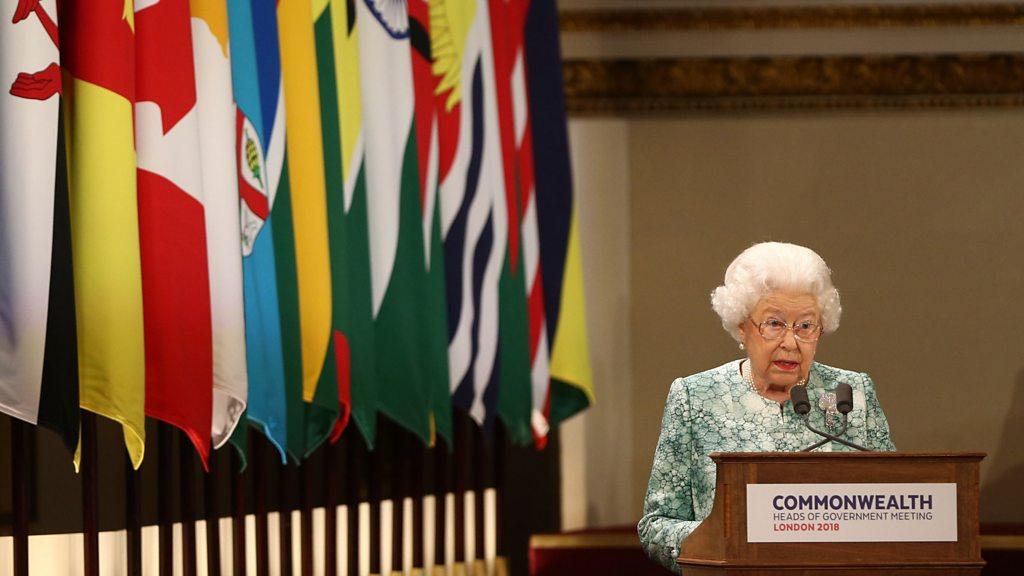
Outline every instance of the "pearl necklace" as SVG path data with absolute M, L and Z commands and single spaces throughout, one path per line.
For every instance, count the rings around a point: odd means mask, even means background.
M 741 361 L 739 368 L 742 380 L 748 385 L 751 390 L 760 396 L 760 391 L 757 389 L 752 376 L 752 372 L 750 368 L 749 361 L 745 359 Z M 743 368 L 744 364 L 747 364 L 747 369 L 745 372 Z

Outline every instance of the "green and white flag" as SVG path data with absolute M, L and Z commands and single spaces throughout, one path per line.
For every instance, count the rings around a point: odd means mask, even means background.
M 439 299 L 430 290 L 438 283 L 429 281 L 424 234 L 424 206 L 420 193 L 418 159 L 414 118 L 415 96 L 409 35 L 409 18 L 406 3 L 383 0 L 358 0 L 360 66 L 369 226 L 372 298 L 378 387 L 377 392 L 379 410 L 429 443 L 433 438 L 431 390 L 434 378 L 447 371 L 443 334 L 426 325 L 432 314 L 443 314 L 443 307 L 437 310 Z M 440 337 L 438 342 L 424 341 Z

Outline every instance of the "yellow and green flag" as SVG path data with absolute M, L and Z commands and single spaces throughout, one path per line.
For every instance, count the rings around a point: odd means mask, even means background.
M 306 457 L 330 435 L 339 412 L 337 381 L 321 377 L 325 360 L 334 356 L 332 342 L 332 296 L 323 147 L 320 112 L 321 102 L 318 84 L 316 53 L 311 3 L 299 1 L 279 2 L 277 7 L 286 112 L 288 169 L 290 185 L 299 322 L 301 343 L 302 395 L 305 406 L 302 449 L 296 452 Z
M 333 298 L 331 351 L 328 355 L 321 378 L 327 382 L 336 382 L 341 412 L 332 433 L 332 441 L 337 441 L 351 417 L 370 447 L 375 439 L 377 403 L 375 387 L 376 372 L 370 275 L 366 182 L 363 161 L 364 148 L 358 55 L 358 30 L 354 6 L 342 0 L 322 0 L 314 2 L 313 9 L 323 137 Z

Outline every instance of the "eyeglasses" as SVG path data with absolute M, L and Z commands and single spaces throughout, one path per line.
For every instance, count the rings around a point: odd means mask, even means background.
M 750 322 L 756 326 L 761 336 L 766 340 L 772 341 L 783 337 L 787 330 L 792 330 L 795 338 L 800 341 L 809 343 L 817 341 L 821 334 L 821 326 L 813 322 L 808 321 L 798 322 L 791 325 L 782 320 L 774 318 L 770 318 L 760 323 L 755 323 L 751 318 Z

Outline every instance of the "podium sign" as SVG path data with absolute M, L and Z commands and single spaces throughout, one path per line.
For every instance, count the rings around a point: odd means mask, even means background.
M 957 540 L 956 483 L 830 483 L 826 484 L 747 484 L 747 542 L 928 542 Z
M 979 464 L 984 453 L 835 452 L 831 453 L 774 453 L 711 453 L 716 466 L 715 499 L 709 515 L 680 545 L 677 563 L 687 576 L 771 576 L 780 575 L 875 576 L 894 573 L 903 576 L 978 576 L 983 566 L 978 535 Z

